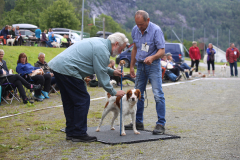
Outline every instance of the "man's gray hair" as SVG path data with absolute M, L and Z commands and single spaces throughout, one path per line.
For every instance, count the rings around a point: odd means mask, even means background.
M 45 58 L 45 54 L 41 52 L 38 54 L 38 58 L 42 55 L 44 55 Z
M 112 42 L 110 43 L 113 44 L 117 42 L 118 42 L 121 47 L 124 43 L 128 43 L 128 39 L 125 35 L 125 34 L 118 32 L 116 32 L 114 33 L 110 35 L 109 35 L 107 39 L 108 39 Z
M 142 10 L 138 10 L 135 14 L 135 19 L 137 15 L 138 17 L 140 14 L 143 18 L 145 22 L 146 22 L 149 17 L 149 15 L 146 11 Z
M 6 54 L 5 53 L 3 49 L 0 49 L 0 53 Z

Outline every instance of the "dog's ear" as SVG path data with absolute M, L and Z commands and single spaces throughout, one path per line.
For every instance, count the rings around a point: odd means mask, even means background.
M 135 93 L 139 100 L 141 99 L 141 91 L 138 89 L 136 89 Z
M 128 90 L 127 93 L 127 101 L 132 95 L 132 90 Z

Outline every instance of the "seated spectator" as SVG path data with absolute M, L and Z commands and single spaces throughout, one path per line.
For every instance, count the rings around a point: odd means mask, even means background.
M 15 33 L 16 39 L 20 45 L 21 46 L 24 42 L 24 41 L 20 33 L 19 26 L 16 26 Z
M 38 26 L 37 29 L 35 31 L 35 35 L 37 39 L 36 42 L 37 44 L 40 40 L 41 31 Z
M 14 44 L 15 45 L 17 45 L 16 41 L 17 43 L 16 39 L 17 41 L 17 38 L 15 34 L 15 27 L 11 27 L 10 32 L 9 30 L 9 34 L 11 38 L 11 39 L 15 39 Z
M 53 33 L 52 34 L 49 38 L 50 43 L 54 46 L 52 47 L 56 47 L 60 48 L 60 45 L 57 41 Z
M 50 29 L 49 27 L 48 38 L 53 34 L 53 32 L 51 28 Z
M 177 76 L 181 75 L 180 74 L 180 72 L 179 68 L 175 67 L 174 69 L 174 67 L 167 59 L 166 53 L 161 60 L 161 63 L 166 64 L 163 66 L 167 66 L 165 68 L 169 70 Z
M 111 81 L 112 80 L 115 80 L 116 81 L 118 86 L 122 85 L 121 84 L 121 78 L 118 76 L 110 76 Z M 116 70 L 115 65 L 115 61 L 114 60 L 110 60 L 110 64 L 107 66 L 109 67 L 115 70 Z
M 51 85 L 55 84 L 56 82 L 54 75 L 48 65 L 46 61 L 45 60 L 45 54 L 43 53 L 39 53 L 38 58 L 40 60 L 35 63 L 35 67 L 37 67 L 42 68 L 45 74 L 50 74 L 51 76 Z
M 63 46 L 69 47 L 69 42 L 68 42 L 65 34 L 64 34 L 62 39 L 61 40 L 61 44 L 62 42 Z
M 0 67 L 1 65 L 0 74 L 0 84 L 8 83 L 7 82 L 7 80 L 8 78 L 8 81 L 16 86 L 19 92 L 24 104 L 30 103 L 34 103 L 31 101 L 30 102 L 26 95 L 25 91 L 22 85 L 23 85 L 28 89 L 32 89 L 36 90 L 41 88 L 41 85 L 33 85 L 29 83 L 23 78 L 20 75 L 16 74 L 11 74 L 10 76 L 6 63 L 7 62 L 3 60 L 4 52 L 4 50 L 0 49 Z M 3 78 L 5 77 L 7 76 L 7 79 Z
M 44 30 L 44 32 L 42 32 L 42 37 L 41 41 L 46 43 L 49 47 L 54 47 L 52 45 L 48 40 L 46 36 L 47 30 Z
M 189 76 L 188 72 L 191 71 L 192 71 L 195 69 L 190 67 L 185 63 L 182 63 L 181 65 L 174 63 L 174 59 L 172 58 L 172 54 L 170 53 L 168 53 L 166 54 L 168 62 L 175 68 L 179 68 L 179 70 L 185 72 L 186 77 L 189 79 L 191 79 Z
M 31 77 L 35 84 L 41 84 L 39 85 L 44 86 L 44 89 L 41 91 L 41 89 L 35 90 L 35 97 L 40 99 L 49 98 L 48 94 L 50 89 L 51 79 L 51 75 L 49 74 L 45 74 L 43 75 L 36 75 Z M 29 63 L 28 63 L 26 54 L 25 53 L 21 53 L 19 56 L 17 63 L 16 71 L 22 76 L 25 76 L 30 74 L 36 72 L 37 69 L 41 69 L 38 67 L 34 67 Z M 43 97 L 41 94 L 41 93 L 44 95 Z
M 170 67 L 168 62 L 166 62 L 167 56 L 166 58 L 166 54 L 165 54 L 162 59 L 161 62 L 161 67 L 165 68 L 165 74 L 171 81 L 176 82 L 181 79 L 181 75 L 178 76 L 171 72 L 172 71 L 168 69 L 168 67 L 171 68 L 171 65 Z
M 10 39 L 10 36 L 8 31 L 8 27 L 10 26 L 6 25 L 0 32 L 0 39 L 4 39 L 3 40 L 4 45 L 6 45 L 6 42 L 9 37 Z
M 69 35 L 66 35 L 66 38 L 69 44 L 70 47 L 72 45 L 71 38 L 70 40 Z

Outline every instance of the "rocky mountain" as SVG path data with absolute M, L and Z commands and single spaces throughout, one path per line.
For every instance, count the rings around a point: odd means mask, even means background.
M 180 37 L 189 41 L 196 40 L 202 41 L 204 38 L 204 42 L 207 43 L 211 42 L 215 44 L 219 43 L 219 47 L 224 48 L 224 49 L 229 46 L 228 42 L 230 41 L 235 43 L 240 44 L 240 28 L 237 26 L 240 26 L 240 1 L 238 0 L 90 0 L 86 1 L 88 8 L 91 18 L 94 14 L 97 16 L 103 14 L 113 17 L 113 19 L 123 26 L 129 33 L 135 24 L 134 19 L 134 15 L 137 10 L 141 9 L 147 11 L 149 14 L 151 21 L 159 25 L 162 29 L 167 38 L 175 40 L 177 39 L 173 34 L 171 30 L 173 29 L 177 34 Z M 229 39 L 229 33 L 231 34 Z

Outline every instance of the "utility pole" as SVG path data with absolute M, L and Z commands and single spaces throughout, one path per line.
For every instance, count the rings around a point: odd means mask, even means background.
M 105 40 L 105 17 L 103 17 L 103 37 Z
M 230 28 L 229 30 L 229 47 L 230 45 Z
M 82 22 L 81 35 L 81 41 L 83 38 L 83 34 L 84 20 L 84 0 L 82 0 Z
M 215 60 L 217 63 L 218 50 L 219 46 L 218 45 L 218 27 L 217 30 L 217 47 L 216 60 Z
M 182 43 L 183 41 L 183 22 L 182 24 Z
M 205 26 L 204 28 L 204 41 L 203 39 L 204 45 L 204 52 L 203 52 L 204 54 L 206 50 L 205 49 Z
M 194 27 L 192 27 L 193 35 L 193 42 L 194 40 Z

